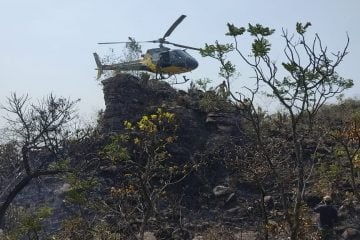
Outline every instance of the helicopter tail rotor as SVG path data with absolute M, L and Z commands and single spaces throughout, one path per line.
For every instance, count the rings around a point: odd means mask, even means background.
M 102 65 L 99 57 L 97 53 L 93 53 L 97 67 L 96 69 L 97 71 L 97 79 L 99 79 L 103 73 L 103 65 Z

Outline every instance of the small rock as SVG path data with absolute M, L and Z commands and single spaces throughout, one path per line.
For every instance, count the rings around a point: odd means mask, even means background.
M 217 197 L 225 195 L 231 193 L 231 188 L 224 186 L 220 185 L 215 187 L 214 186 L 213 191 L 214 195 Z
M 344 238 L 342 239 L 351 240 L 355 240 L 360 239 L 360 231 L 354 228 L 349 228 L 345 229 L 345 230 L 341 236 Z
M 203 236 L 197 236 L 192 239 L 193 240 L 204 240 Z
M 272 197 L 273 196 L 266 195 L 268 196 L 264 196 L 264 203 L 266 207 L 268 210 L 272 210 L 274 207 L 274 201 Z
M 226 204 L 236 200 L 236 198 L 235 193 L 231 193 L 228 197 L 225 202 Z
M 104 173 L 116 173 L 118 170 L 116 165 L 113 165 L 109 166 L 102 166 L 100 167 L 100 171 Z
M 217 127 L 219 130 L 225 133 L 229 133 L 233 131 L 233 127 L 232 126 L 222 125 L 220 123 Z
M 70 184 L 66 183 L 64 183 L 60 188 L 55 190 L 54 193 L 57 195 L 61 195 L 66 193 L 70 190 L 71 186 Z
M 142 239 L 147 240 L 157 240 L 153 232 L 144 232 L 144 238 Z
M 228 213 L 236 213 L 237 212 L 242 208 L 238 206 L 227 210 L 225 211 Z

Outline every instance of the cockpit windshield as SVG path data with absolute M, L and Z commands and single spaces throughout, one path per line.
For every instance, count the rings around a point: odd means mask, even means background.
M 175 49 L 177 50 L 172 50 L 171 53 L 172 57 L 175 59 L 183 60 L 189 58 L 189 54 L 184 51 L 185 50 Z

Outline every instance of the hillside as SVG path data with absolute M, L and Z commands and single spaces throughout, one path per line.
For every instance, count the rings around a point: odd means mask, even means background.
M 66 161 L 55 166 L 72 170 L 63 174 L 34 178 L 16 198 L 7 212 L 3 235 L 5 239 L 70 239 L 158 239 L 207 239 L 272 239 L 285 239 L 289 232 L 286 225 L 287 214 L 291 214 L 296 186 L 295 175 L 298 166 L 293 160 L 295 153 L 291 148 L 292 137 L 290 120 L 286 114 L 269 115 L 264 112 L 256 116 L 261 120 L 254 122 L 251 110 L 246 106 L 235 105 L 213 91 L 204 92 L 193 86 L 187 91 L 176 90 L 165 82 L 156 80 L 144 81 L 125 73 L 102 81 L 106 109 L 99 116 L 97 126 L 87 132 L 86 137 L 69 140 L 66 145 Z M 356 239 L 356 229 L 360 229 L 360 205 L 357 196 L 360 187 L 358 157 L 352 158 L 354 164 L 350 167 L 339 135 L 334 134 L 344 129 L 352 118 L 346 118 L 360 110 L 360 103 L 354 99 L 337 104 L 325 106 L 319 112 L 310 130 L 306 128 L 306 120 L 298 128 L 303 129 L 301 146 L 304 159 L 306 187 L 302 196 L 300 232 L 303 239 L 317 239 L 316 215 L 312 210 L 321 200 L 324 195 L 330 195 L 339 211 L 340 221 L 336 228 L 337 233 L 347 239 Z M 40 151 L 32 156 L 38 162 L 48 162 L 45 166 L 50 166 L 57 160 Z M 358 145 L 353 140 L 360 136 L 355 134 L 346 143 L 349 151 L 357 156 Z M 22 175 L 12 176 L 8 173 L 8 179 L 3 179 L 1 185 L 2 190 L 20 179 Z M 263 132 L 262 139 L 259 139 L 254 123 L 258 123 Z M 45 213 L 38 210 L 41 206 L 52 210 Z M 5 199 L 7 190 L 3 190 L 1 201 Z

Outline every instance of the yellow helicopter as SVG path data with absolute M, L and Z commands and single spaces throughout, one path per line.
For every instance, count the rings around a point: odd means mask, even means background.
M 201 49 L 170 42 L 166 40 L 166 39 L 183 20 L 187 16 L 181 15 L 171 26 L 166 32 L 163 37 L 157 40 L 147 41 L 143 41 L 141 42 L 159 43 L 159 48 L 148 49 L 141 59 L 133 61 L 119 63 L 107 65 L 102 63 L 97 53 L 93 53 L 97 67 L 98 72 L 97 76 L 99 79 L 104 70 L 136 71 L 146 71 L 161 75 L 162 80 L 164 77 L 164 73 L 170 76 L 187 72 L 194 70 L 198 65 L 196 59 L 186 52 L 186 49 L 190 49 L 199 51 Z M 169 44 L 183 49 L 172 49 L 162 46 L 165 44 Z M 100 44 L 111 44 L 128 43 L 130 42 L 101 42 Z

